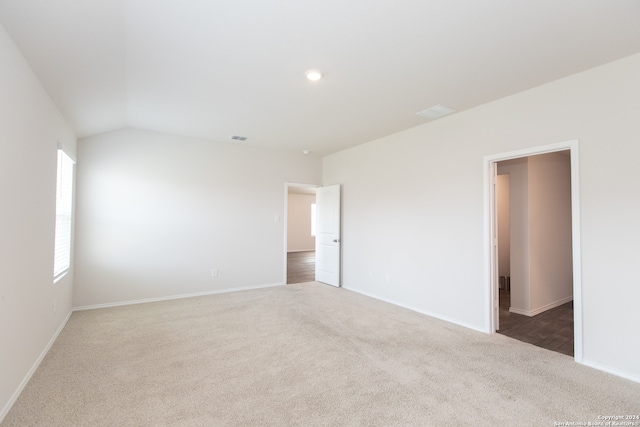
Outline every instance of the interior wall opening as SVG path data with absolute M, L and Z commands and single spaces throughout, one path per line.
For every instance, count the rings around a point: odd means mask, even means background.
M 497 332 L 525 342 L 574 357 L 574 334 L 572 224 L 571 154 L 569 150 L 553 152 L 522 157 L 496 162 L 495 200 L 497 245 L 496 258 L 498 282 L 497 287 L 499 321 L 497 321 Z
M 286 262 L 285 271 L 286 277 L 285 284 L 291 284 L 302 283 L 315 281 L 315 268 L 316 264 L 315 249 L 315 216 L 316 186 L 297 184 L 287 184 L 287 221 L 286 225 L 285 258 Z

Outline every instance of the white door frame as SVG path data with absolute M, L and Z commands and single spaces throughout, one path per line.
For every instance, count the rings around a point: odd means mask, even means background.
M 495 308 L 494 303 L 497 290 L 497 258 L 493 250 L 494 240 L 494 224 L 497 213 L 495 209 L 495 191 L 494 187 L 495 175 L 495 164 L 501 161 L 566 150 L 570 150 L 571 170 L 571 195 L 572 229 L 573 290 L 574 320 L 574 360 L 581 364 L 583 359 L 583 327 L 582 304 L 581 260 L 580 229 L 579 172 L 579 141 L 577 139 L 568 141 L 493 155 L 485 156 L 483 161 L 484 217 L 485 311 L 485 328 L 488 333 L 492 334 L 496 332 L 496 327 L 494 313 Z
M 288 241 L 288 207 L 289 189 L 290 187 L 307 188 L 317 188 L 321 186 L 317 184 L 307 184 L 301 183 L 285 182 L 284 191 L 284 209 L 283 213 L 284 235 L 283 245 L 284 249 L 283 264 L 283 284 L 286 285 L 287 283 L 287 275 Z

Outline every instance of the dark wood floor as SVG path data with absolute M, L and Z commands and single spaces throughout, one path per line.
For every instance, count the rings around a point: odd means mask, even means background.
M 287 255 L 287 284 L 291 284 L 309 282 L 315 280 L 315 251 L 310 251 L 306 252 L 289 252 Z
M 500 310 L 499 329 L 498 333 L 550 350 L 571 356 L 574 356 L 574 348 L 573 301 L 531 317 L 509 312 L 510 302 L 510 291 L 500 289 Z

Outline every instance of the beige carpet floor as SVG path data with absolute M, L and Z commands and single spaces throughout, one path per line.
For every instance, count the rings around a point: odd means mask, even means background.
M 575 363 L 572 358 L 499 335 L 485 335 L 348 291 L 316 283 L 280 287 L 74 313 L 34 376 L 1 425 L 8 426 L 435 426 L 458 425 L 491 426 L 553 426 L 555 422 L 597 422 L 599 415 L 640 414 L 640 385 Z

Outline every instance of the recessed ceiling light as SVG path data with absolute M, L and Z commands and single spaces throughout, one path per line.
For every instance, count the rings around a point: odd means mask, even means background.
M 321 71 L 317 70 L 308 70 L 305 74 L 308 80 L 314 81 L 318 81 L 319 80 L 323 77 L 323 73 Z
M 430 119 L 435 119 L 448 114 L 455 112 L 456 110 L 446 106 L 439 104 L 417 113 L 416 114 L 424 117 Z
M 311 153 L 311 151 L 307 149 L 306 149 L 302 151 L 303 153 L 303 154 L 307 155 Z

